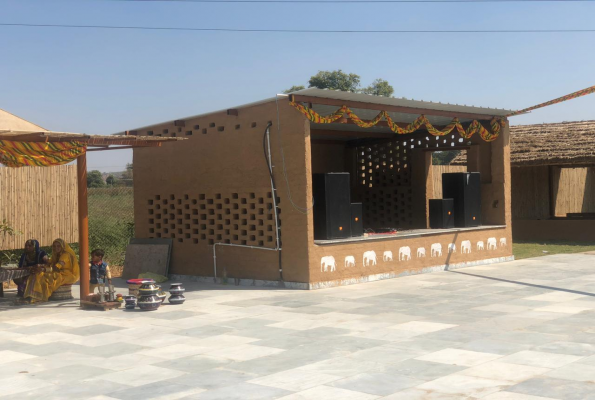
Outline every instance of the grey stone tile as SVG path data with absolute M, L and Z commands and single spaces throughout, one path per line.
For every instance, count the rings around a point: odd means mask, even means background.
M 284 349 L 292 349 L 304 345 L 312 343 L 312 339 L 307 337 L 294 336 L 288 335 L 282 335 L 269 338 L 250 343 L 254 345 Z M 251 334 L 249 337 L 253 337 Z
M 590 383 L 595 384 L 595 366 L 576 362 L 574 363 L 568 364 L 556 369 L 549 372 L 545 375 L 550 377 L 574 381 L 578 381 Z
M 410 351 L 415 351 L 421 354 L 425 354 L 441 350 L 447 348 L 453 348 L 461 346 L 464 343 L 460 342 L 442 340 L 428 339 L 422 338 L 418 336 L 411 339 L 398 342 L 390 343 L 388 346 L 399 348 Z
M 71 365 L 63 367 L 52 369 L 40 372 L 34 374 L 35 378 L 44 380 L 56 384 L 67 384 L 70 382 L 74 382 L 84 380 L 90 378 L 99 378 L 103 375 L 109 373 L 113 373 L 113 370 L 111 370 L 94 366 L 78 365 Z
M 577 331 L 576 327 L 566 324 L 559 323 L 559 320 L 553 320 L 555 321 L 550 321 L 542 323 L 532 325 L 526 329 L 529 331 L 541 333 L 545 334 L 560 335 L 564 335 L 570 332 Z
M 334 338 L 342 335 L 346 335 L 351 333 L 352 331 L 347 329 L 343 329 L 330 327 L 320 327 L 316 328 L 306 330 L 294 332 L 292 336 L 296 336 L 303 337 L 319 339 L 330 338 Z
M 241 383 L 239 384 L 220 388 L 204 392 L 184 398 L 186 400 L 244 400 L 248 399 L 253 400 L 262 400 L 277 399 L 292 393 L 292 392 L 286 390 L 259 385 L 248 383 Z
M 529 348 L 532 346 L 523 344 L 503 341 L 494 338 L 499 336 L 495 335 L 494 337 L 490 338 L 475 340 L 455 347 L 462 349 L 480 352 L 484 352 L 503 355 L 509 355 Z
M 41 324 L 29 326 L 22 326 L 18 327 L 12 326 L 13 328 L 9 331 L 16 333 L 29 335 L 33 335 L 46 333 L 53 332 L 60 332 L 69 330 L 72 328 L 62 325 L 54 324 L 48 323 L 50 324 Z
M 270 304 L 273 306 L 289 308 L 299 308 L 313 306 L 318 306 L 318 304 L 317 303 L 300 300 L 291 300 L 289 301 L 283 301 Z
M 577 361 L 578 363 L 583 364 L 591 365 L 595 366 L 595 355 L 587 357 L 581 359 Z
M 174 359 L 152 364 L 158 367 L 174 369 L 190 373 L 197 373 L 202 371 L 209 370 L 229 364 L 231 361 L 227 359 L 207 356 L 198 355 L 189 357 Z
M 6 351 L 4 350 L 19 352 L 24 352 L 22 353 L 37 355 L 32 353 L 31 346 L 36 346 L 28 343 L 18 342 L 10 339 L 0 340 L 0 351 Z
M 539 396 L 564 400 L 591 400 L 595 399 L 595 384 L 592 383 L 578 382 L 548 377 L 540 376 L 505 389 L 510 392 L 518 393 L 535 396 Z
M 325 314 L 336 311 L 336 310 L 331 308 L 327 308 L 321 305 L 311 305 L 313 306 L 309 306 L 297 308 L 293 308 L 287 311 L 289 312 L 293 312 L 309 314 L 318 315 Z
M 265 305 L 270 305 L 277 301 L 272 301 L 269 299 L 245 299 L 247 300 L 243 300 L 227 302 L 220 303 L 221 305 L 237 307 L 241 307 L 245 308 L 255 306 Z
M 238 336 L 242 336 L 247 337 L 258 339 L 269 339 L 276 338 L 284 336 L 293 336 L 296 332 L 295 330 L 276 327 L 266 326 L 258 328 L 243 329 L 234 331 L 231 334 Z
M 107 325 L 97 324 L 93 325 L 65 330 L 62 332 L 64 333 L 83 336 L 87 336 L 101 334 L 118 331 L 119 330 L 126 329 L 121 327 L 112 325 Z
M 126 354 L 130 354 L 138 352 L 143 350 L 150 349 L 150 347 L 146 347 L 138 344 L 126 343 L 122 342 L 120 343 L 116 343 L 108 344 L 100 346 L 92 347 L 83 346 L 79 347 L 75 350 L 73 349 L 69 351 L 88 355 L 107 358 Z M 138 341 L 142 344 L 142 339 Z
M 192 373 L 171 379 L 167 382 L 194 387 L 198 387 L 209 390 L 236 385 L 256 377 L 258 375 L 242 372 L 226 370 L 223 368 L 217 368 L 215 369 L 205 370 L 198 373 Z
M 534 350 L 539 351 L 580 356 L 590 356 L 595 354 L 595 344 L 581 343 L 569 342 L 562 341 L 558 342 L 553 342 L 543 345 L 534 348 Z
M 49 356 L 66 352 L 79 352 L 83 353 L 91 348 L 80 345 L 63 342 L 54 342 L 49 344 L 33 345 L 27 344 L 24 346 L 19 346 L 17 350 L 12 350 L 28 354 L 39 356 Z
M 380 340 L 363 338 L 352 336 L 338 336 L 334 337 L 325 337 L 310 345 L 313 346 L 321 347 L 321 350 L 328 349 L 350 352 L 355 352 L 361 350 L 373 348 L 381 345 L 385 345 L 387 342 Z
M 416 357 L 420 355 L 420 352 L 402 349 L 386 345 L 387 346 L 377 346 L 370 349 L 363 350 L 352 353 L 349 357 L 358 360 L 367 361 L 371 361 L 386 364 L 391 364 Z
M 546 333 L 528 332 L 513 332 L 498 334 L 497 336 L 498 340 L 516 343 L 531 345 L 535 346 L 542 345 L 552 342 L 559 341 L 563 341 L 567 338 L 564 336 L 550 334 Z
M 226 328 L 230 328 L 235 330 L 254 329 L 259 329 L 267 326 L 268 325 L 278 322 L 270 320 L 257 318 L 243 318 L 239 319 L 234 320 L 221 322 L 214 325 Z
M 235 330 L 232 328 L 225 327 L 214 325 L 207 325 L 194 328 L 186 329 L 182 329 L 174 333 L 180 336 L 188 336 L 196 338 L 205 338 L 233 332 Z
M 456 327 L 442 330 L 417 336 L 416 339 L 423 339 L 436 340 L 456 342 L 468 342 L 481 339 L 486 337 L 486 333 L 484 332 L 465 329 L 464 327 Z
M 129 386 L 107 381 L 97 380 L 95 381 L 73 381 L 64 383 L 59 385 L 53 385 L 46 387 L 9 396 L 2 396 L 2 400 L 22 400 L 26 399 L 37 400 L 54 400 L 77 399 L 84 399 L 107 394 L 114 391 L 121 390 L 129 388 Z
M 467 367 L 419 360 L 409 359 L 387 366 L 383 372 L 390 374 L 395 374 L 407 376 L 416 379 L 425 380 L 427 381 L 432 380 L 466 369 Z
M 343 353 L 329 348 L 325 353 L 319 348 L 310 349 L 304 346 L 300 346 L 274 355 L 241 362 L 236 362 L 226 365 L 225 369 L 257 374 L 258 375 L 268 375 L 286 370 L 300 367 L 320 361 L 332 358 L 343 356 Z
M 424 383 L 424 381 L 400 375 L 372 372 L 374 373 L 363 373 L 329 383 L 328 386 L 336 387 L 380 396 L 386 396 L 399 391 Z
M 145 313 L 148 317 L 167 320 L 175 320 L 187 318 L 194 317 L 201 315 L 203 315 L 203 313 L 187 311 L 183 310 L 178 310 L 174 311 L 162 312 L 157 312 Z
M 142 400 L 158 398 L 179 398 L 182 396 L 186 397 L 193 394 L 195 390 L 194 387 L 168 381 L 160 381 L 140 386 L 109 392 L 109 397 L 125 400 Z
M 568 333 L 570 334 L 563 336 L 565 337 L 567 341 L 576 343 L 595 344 L 595 334 L 592 333 L 594 332 L 574 332 L 572 333 Z

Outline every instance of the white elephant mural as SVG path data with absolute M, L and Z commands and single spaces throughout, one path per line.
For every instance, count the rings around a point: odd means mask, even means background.
M 411 260 L 411 250 L 409 246 L 404 246 L 399 249 L 399 261 L 407 260 Z
M 365 251 L 363 257 L 363 263 L 364 267 L 366 266 L 375 265 L 377 264 L 377 260 L 376 253 L 373 251 Z
M 330 266 L 330 272 L 332 272 L 336 270 L 336 265 L 335 258 L 332 256 L 325 256 L 321 258 L 321 272 L 327 272 Z

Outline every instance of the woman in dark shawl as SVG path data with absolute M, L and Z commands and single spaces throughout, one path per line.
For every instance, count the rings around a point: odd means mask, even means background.
M 25 246 L 25 250 L 20 259 L 18 266 L 21 268 L 31 268 L 33 273 L 37 272 L 33 269 L 39 265 L 44 265 L 48 263 L 48 256 L 44 250 L 40 250 L 40 246 L 38 241 L 34 239 L 26 240 Z M 14 281 L 17 286 L 17 297 L 23 297 L 27 283 L 28 277 L 22 277 L 24 278 L 15 279 Z

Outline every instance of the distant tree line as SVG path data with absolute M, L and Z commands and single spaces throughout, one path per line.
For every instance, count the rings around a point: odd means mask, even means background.
M 95 188 L 119 186 L 133 186 L 133 164 L 129 162 L 126 166 L 126 170 L 120 173 L 113 174 L 109 174 L 104 181 L 103 175 L 100 171 L 96 170 L 89 171 L 87 174 L 87 188 Z
M 339 69 L 335 71 L 320 71 L 311 77 L 308 83 L 308 87 L 313 87 L 321 89 L 341 90 L 347 92 L 362 93 L 379 96 L 392 97 L 394 89 L 385 79 L 376 79 L 368 86 L 364 87 L 360 87 L 360 76 L 352 73 L 346 73 Z M 289 93 L 305 89 L 305 85 L 295 85 L 283 92 Z

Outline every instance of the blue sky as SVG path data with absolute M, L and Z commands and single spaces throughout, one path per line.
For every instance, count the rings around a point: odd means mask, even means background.
M 376 78 L 386 79 L 394 86 L 397 97 L 517 109 L 533 105 L 595 84 L 595 33 L 485 34 L 315 34 L 192 32 L 0 27 L 0 107 L 49 129 L 94 134 L 108 134 L 158 122 L 229 107 L 270 97 L 295 84 L 307 84 L 308 78 L 319 70 L 339 69 L 359 74 L 365 86 Z M 203 4 L 183 2 L 134 2 L 90 0 L 0 0 L 0 23 L 86 24 L 216 28 L 377 29 L 593 29 L 594 3 L 353 4 Z M 595 119 L 595 94 L 512 119 L 512 124 L 520 124 Z M 132 159 L 129 150 L 89 154 L 89 169 L 119 171 Z

